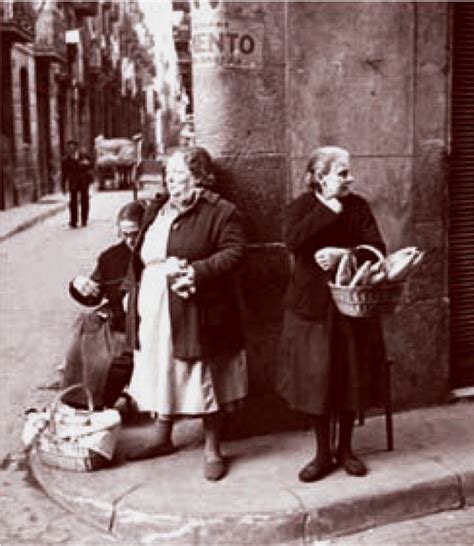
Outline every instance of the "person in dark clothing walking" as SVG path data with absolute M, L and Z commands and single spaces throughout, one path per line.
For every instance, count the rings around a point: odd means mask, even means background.
M 79 153 L 78 148 L 78 143 L 74 140 L 67 141 L 67 153 L 62 162 L 62 174 L 61 187 L 64 194 L 68 188 L 69 192 L 70 227 L 76 228 L 78 219 L 78 202 L 80 198 L 81 216 L 81 223 L 83 227 L 87 225 L 89 210 L 89 186 L 93 180 L 92 166 L 92 162 L 89 156 L 83 152 Z
M 299 472 L 299 479 L 304 482 L 312 482 L 323 478 L 335 469 L 330 443 L 330 419 L 337 419 L 339 423 L 339 441 L 335 455 L 336 462 L 350 475 L 363 476 L 367 471 L 365 464 L 353 453 L 351 444 L 355 415 L 379 399 L 381 372 L 385 357 L 383 334 L 380 322 L 377 318 L 350 318 L 339 313 L 331 298 L 328 285 L 341 257 L 361 245 L 370 245 L 385 253 L 385 247 L 375 219 L 366 200 L 351 191 L 353 181 L 348 151 L 332 146 L 315 149 L 307 165 L 306 180 L 309 189 L 291 202 L 285 211 L 284 232 L 285 243 L 293 258 L 293 269 L 286 296 L 283 334 L 284 346 L 283 357 L 277 378 L 277 390 L 291 408 L 309 416 L 316 439 L 316 456 Z

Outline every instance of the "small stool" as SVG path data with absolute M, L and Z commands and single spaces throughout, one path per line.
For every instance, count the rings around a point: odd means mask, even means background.
M 391 369 L 394 363 L 392 360 L 386 360 L 384 363 L 383 378 L 384 404 L 385 420 L 386 431 L 387 451 L 394 451 L 394 439 L 393 426 L 392 407 L 391 384 Z M 365 422 L 365 417 L 364 412 L 360 412 L 358 416 L 358 425 L 363 426 Z

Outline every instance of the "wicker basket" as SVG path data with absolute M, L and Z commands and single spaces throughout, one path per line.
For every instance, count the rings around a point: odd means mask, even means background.
M 88 432 L 86 427 L 90 424 L 90 418 L 94 414 L 92 397 L 88 387 L 82 385 L 73 385 L 62 391 L 56 398 L 52 404 L 49 422 L 44 430 L 39 434 L 35 443 L 35 448 L 42 463 L 55 468 L 85 472 L 99 469 L 109 464 L 109 459 L 99 452 L 88 446 L 81 445 L 80 437 L 88 436 L 92 445 L 97 437 L 97 442 L 104 442 L 104 436 L 108 436 L 106 441 L 115 445 L 120 419 L 113 420 L 101 430 Z M 88 405 L 88 410 L 75 410 L 75 414 L 68 419 L 58 424 L 57 413 L 62 401 L 62 397 L 69 392 L 79 388 L 83 389 L 86 394 Z M 57 431 L 62 426 L 70 429 L 70 434 L 61 434 Z
M 64 453 L 62 447 L 55 445 L 49 440 L 47 450 L 42 449 L 38 446 L 36 448 L 42 463 L 50 467 L 66 470 L 81 472 L 87 472 L 103 468 L 110 462 L 100 454 L 81 446 L 77 446 L 73 453 Z
M 404 287 L 404 282 L 392 282 L 389 283 L 371 286 L 357 286 L 351 288 L 347 286 L 337 286 L 332 283 L 329 283 L 331 294 L 336 306 L 341 314 L 353 317 L 369 317 L 378 316 L 384 314 L 392 313 L 400 303 Z
M 401 282 L 389 282 L 375 285 L 357 286 L 353 287 L 336 285 L 332 282 L 328 283 L 331 294 L 336 306 L 341 314 L 353 317 L 369 317 L 378 316 L 384 314 L 392 313 L 400 303 L 405 283 Z M 379 261 L 385 260 L 383 254 L 376 248 L 369 245 L 359 245 L 355 249 L 363 249 L 371 251 Z

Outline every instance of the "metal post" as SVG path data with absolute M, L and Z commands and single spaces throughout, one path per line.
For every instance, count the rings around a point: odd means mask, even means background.
M 138 199 L 139 169 L 142 159 L 142 133 L 138 133 L 132 137 L 135 143 L 136 151 L 136 159 L 135 163 L 132 168 L 132 172 L 131 175 L 133 183 L 133 199 L 136 200 Z

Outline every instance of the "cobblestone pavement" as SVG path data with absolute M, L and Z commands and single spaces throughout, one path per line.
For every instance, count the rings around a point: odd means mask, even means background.
M 474 507 L 466 509 L 444 512 L 430 516 L 392 524 L 341 538 L 324 541 L 314 542 L 311 546 L 425 546 L 474 546 Z
M 53 503 L 29 482 L 21 452 L 20 438 L 24 410 L 30 407 L 40 408 L 52 400 L 57 391 L 50 388 L 58 376 L 57 367 L 62 364 L 71 326 L 81 307 L 68 296 L 68 282 L 74 275 L 91 273 L 98 252 L 117 241 L 115 215 L 121 205 L 132 199 L 132 192 L 106 192 L 94 194 L 91 204 L 91 219 L 88 227 L 71 230 L 68 226 L 67 210 L 0 243 L 0 330 L 2 334 L 2 350 L 0 356 L 0 409 L 2 417 L 0 424 L 0 545 L 32 544 L 104 544 L 111 541 L 110 537 L 85 525 Z

